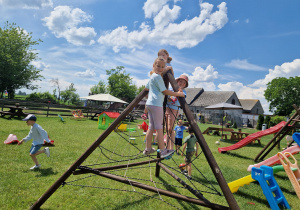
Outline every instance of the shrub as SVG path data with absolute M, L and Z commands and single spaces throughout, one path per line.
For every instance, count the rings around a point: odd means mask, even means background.
M 264 116 L 263 115 L 259 115 L 257 124 L 256 128 L 257 130 L 261 130 L 262 129 L 262 125 L 264 121 Z
M 271 118 L 270 123 L 270 127 L 273 126 L 274 126 L 281 122 L 282 121 L 286 121 L 286 118 L 283 116 L 275 116 Z

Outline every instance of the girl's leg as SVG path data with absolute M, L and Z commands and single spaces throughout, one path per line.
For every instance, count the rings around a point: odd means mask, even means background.
M 175 135 L 174 129 L 175 121 L 177 117 L 178 113 L 178 110 L 174 110 L 174 109 L 167 108 L 166 112 L 167 118 L 166 123 L 167 121 L 167 125 L 168 133 L 171 138 L 171 139 L 168 138 L 169 141 L 167 143 L 167 149 L 174 149 Z
M 147 151 L 151 150 L 152 146 L 151 143 L 152 145 L 153 132 L 155 131 L 153 130 L 148 129 L 146 135 L 146 150 L 149 150 Z
M 190 162 L 187 166 L 188 175 L 191 176 L 192 172 L 191 164 Z
M 158 132 L 156 132 L 158 143 L 159 149 L 161 150 L 165 149 L 165 147 L 163 137 L 163 129 L 157 129 L 156 131 Z

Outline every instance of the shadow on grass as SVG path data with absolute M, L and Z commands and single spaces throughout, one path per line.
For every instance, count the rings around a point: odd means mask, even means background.
M 222 155 L 227 155 L 240 158 L 248 160 L 253 160 L 253 158 L 248 157 L 240 155 L 236 153 L 226 152 L 227 153 L 222 153 Z
M 234 194 L 237 196 L 246 197 L 247 199 L 256 201 L 258 203 L 266 205 L 266 209 L 269 209 L 269 204 L 266 198 L 264 197 L 262 198 L 247 194 L 248 193 L 244 193 L 240 191 L 239 191 Z
M 32 170 L 35 172 L 39 172 L 39 174 L 36 174 L 35 178 L 36 177 L 41 177 L 46 176 L 55 175 L 59 172 L 54 172 L 52 168 L 48 168 L 44 169 L 41 168 L 39 169 Z

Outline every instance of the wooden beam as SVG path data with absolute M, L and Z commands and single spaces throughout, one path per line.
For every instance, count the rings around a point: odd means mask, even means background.
M 183 110 L 192 128 L 200 146 L 201 146 L 203 152 L 207 160 L 212 171 L 215 176 L 220 187 L 231 209 L 240 209 L 233 195 L 230 190 L 226 181 L 223 176 L 221 171 L 210 150 L 197 124 L 193 117 L 188 105 L 183 97 L 178 97 L 178 99 Z M 176 93 L 179 89 L 178 85 L 173 76 L 171 72 L 172 71 L 169 71 L 166 73 L 169 79 L 171 86 Z
M 177 193 L 172 192 L 158 188 L 150 186 L 145 184 L 130 180 L 111 174 L 106 173 L 101 171 L 94 170 L 87 167 L 82 167 L 82 170 L 87 170 L 85 171 L 91 173 L 104 177 L 126 184 L 146 190 L 157 193 L 158 192 L 159 194 L 174 198 L 180 200 L 185 201 L 199 205 L 207 207 L 213 209 L 229 209 L 228 207 L 216 204 L 204 202 L 204 201 L 185 196 Z

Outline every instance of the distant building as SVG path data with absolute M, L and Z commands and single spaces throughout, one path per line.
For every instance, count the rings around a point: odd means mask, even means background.
M 243 109 L 242 120 L 243 118 L 243 124 L 246 125 L 248 126 L 246 127 L 256 127 L 256 124 L 258 120 L 258 116 L 265 113 L 262 106 L 259 100 L 257 99 L 240 99 Z
M 213 124 L 217 124 L 222 123 L 223 111 L 221 110 L 206 110 L 205 107 L 216 104 L 221 103 L 227 103 L 235 105 L 242 106 L 235 92 L 233 91 L 206 91 L 202 88 L 186 88 L 187 96 L 186 100 L 191 110 L 194 114 L 196 119 L 199 112 L 204 116 L 206 120 L 213 123 Z M 226 116 L 225 123 L 228 121 L 236 122 L 237 126 L 242 127 L 242 110 L 225 110 L 224 112 Z

